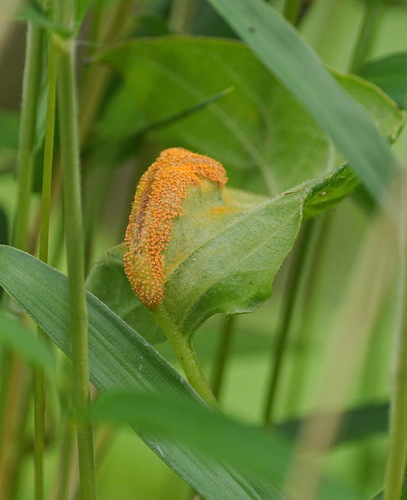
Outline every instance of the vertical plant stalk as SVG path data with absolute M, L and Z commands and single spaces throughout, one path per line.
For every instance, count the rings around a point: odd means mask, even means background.
M 365 10 L 358 38 L 355 47 L 350 68 L 351 72 L 356 73 L 359 71 L 362 65 L 370 55 L 379 23 L 381 19 L 381 12 L 384 5 L 384 0 L 365 0 Z
M 92 64 L 85 70 L 83 82 L 81 82 L 81 94 L 80 99 L 82 104 L 79 119 L 79 137 L 80 145 L 85 144 L 91 130 L 92 125 L 101 105 L 111 73 L 111 69 L 97 62 Z M 97 9 L 98 18 L 96 22 L 97 25 L 93 31 L 93 35 L 98 38 L 93 40 L 97 45 L 104 46 L 109 46 L 123 39 L 130 30 L 132 26 L 134 3 L 132 0 L 122 0 L 115 2 L 107 11 L 106 7 L 97 4 L 93 7 Z M 104 25 L 99 28 L 99 24 Z
M 51 36 L 49 41 L 48 60 L 48 73 L 47 77 L 48 83 L 47 108 L 43 166 L 43 174 L 41 206 L 41 223 L 39 253 L 39 257 L 43 262 L 48 262 L 49 228 L 53 158 L 55 123 L 56 93 L 56 50 L 53 36 Z M 45 424 L 44 370 L 40 368 L 36 368 L 34 375 L 34 388 L 35 392 L 34 399 L 35 403 L 34 408 L 34 458 L 35 480 L 35 500 L 42 500 L 44 496 L 43 471 L 43 459 Z M 46 338 L 45 332 L 38 326 L 38 336 L 44 339 Z
M 73 464 L 75 457 L 75 439 L 74 430 L 71 422 L 64 422 L 64 429 L 61 443 L 61 447 L 57 469 L 55 476 L 55 480 L 52 493 L 49 498 L 52 500 L 68 500 L 69 496 L 69 484 L 72 474 Z
M 337 434 L 343 413 L 349 400 L 349 394 L 355 380 L 360 376 L 361 366 L 369 345 L 371 332 L 377 320 L 378 312 L 389 291 L 390 279 L 393 274 L 396 243 L 395 232 L 387 215 L 380 211 L 370 222 L 369 228 L 350 272 L 349 282 L 342 299 L 326 329 L 329 333 L 329 340 L 326 346 L 324 360 L 319 379 L 319 387 L 314 393 L 314 413 L 302 425 L 293 456 L 299 457 L 312 448 L 312 456 L 306 465 L 295 458 L 286 482 L 287 490 L 304 500 L 315 500 L 323 473 L 327 456 Z M 321 410 L 330 411 L 335 408 L 335 417 L 327 420 L 322 425 L 319 416 Z M 309 467 L 311 460 L 313 467 Z
M 64 176 L 63 194 L 64 198 L 65 227 L 70 303 L 70 319 L 72 335 L 73 389 L 75 413 L 80 416 L 88 408 L 89 402 L 88 334 L 87 311 L 84 277 L 84 251 L 80 178 L 79 143 L 77 121 L 77 103 L 75 73 L 75 44 L 73 39 L 64 39 L 58 38 L 57 68 L 58 74 L 57 83 L 62 165 Z M 95 473 L 92 427 L 89 423 L 79 420 L 76 424 L 79 460 L 81 500 L 92 500 L 96 498 Z M 65 4 L 66 10 L 73 12 L 73 3 L 68 0 Z M 64 23 L 68 28 L 72 22 L 72 18 L 64 19 Z
M 295 26 L 298 24 L 299 18 L 299 13 L 302 1 L 303 0 L 285 0 L 283 11 L 283 14 L 285 18 Z
M 281 323 L 278 329 L 276 345 L 273 355 L 273 362 L 269 380 L 264 412 L 264 424 L 266 425 L 274 421 L 276 409 L 276 401 L 281 378 L 284 366 L 284 362 L 287 357 L 287 351 L 289 334 L 300 289 L 300 283 L 304 270 L 306 261 L 305 254 L 309 245 L 315 224 L 314 219 L 305 224 L 304 230 L 294 260 L 284 296 L 283 309 L 281 315 Z
M 28 232 L 34 151 L 36 118 L 42 67 L 42 51 L 43 33 L 41 28 L 28 23 L 22 98 L 17 166 L 18 170 L 18 187 L 16 211 L 13 230 L 12 241 L 13 245 L 23 250 L 27 250 Z M 13 487 L 10 483 L 12 478 L 16 476 L 15 468 L 18 467 L 19 459 L 7 460 L 6 455 L 17 449 L 16 440 L 21 439 L 21 430 L 18 425 L 24 425 L 25 418 L 21 418 L 21 407 L 18 402 L 23 393 L 20 381 L 24 379 L 24 366 L 16 356 L 9 352 L 5 352 L 2 364 L 2 380 L 7 382 L 2 385 L 0 409 L 0 449 L 4 451 L 0 455 L 0 490 L 5 500 Z
M 30 197 L 32 186 L 32 176 L 34 156 L 35 130 L 36 118 L 41 76 L 43 37 L 42 29 L 29 23 L 27 30 L 26 60 L 24 70 L 22 104 L 20 125 L 19 146 L 17 163 L 18 173 L 18 188 L 16 212 L 14 224 L 12 243 L 16 247 L 23 250 L 27 249 L 27 242 L 28 226 L 30 210 Z
M 180 34 L 184 34 L 190 32 L 192 23 L 194 16 L 196 10 L 198 5 L 196 0 L 173 0 L 171 9 L 168 21 L 168 25 L 173 32 Z
M 225 317 L 222 329 L 220 333 L 220 339 L 212 376 L 212 381 L 211 383 L 212 391 L 216 399 L 219 400 L 219 398 L 224 378 L 226 364 L 229 357 L 231 347 L 236 324 L 236 315 Z
M 301 292 L 302 296 L 300 314 L 298 321 L 301 326 L 298 342 L 300 346 L 299 352 L 295 357 L 286 395 L 286 401 L 284 407 L 284 411 L 288 414 L 299 413 L 303 395 L 305 391 L 307 380 L 307 371 L 309 360 L 309 353 L 312 342 L 312 305 L 316 288 L 316 283 L 318 272 L 318 268 L 323 256 L 330 226 L 332 222 L 332 213 L 319 215 L 315 223 L 315 229 L 313 230 L 312 241 L 308 250 L 308 255 L 310 255 L 310 260 L 307 265 L 304 287 Z
M 407 207 L 405 200 L 401 197 L 402 203 L 399 228 L 399 243 L 398 248 L 399 252 L 397 276 L 399 280 L 398 285 L 398 302 L 397 307 L 398 318 L 393 357 L 392 378 L 390 413 L 389 448 L 385 474 L 384 500 L 399 500 L 401 496 L 406 466 L 407 452 L 407 321 L 406 288 L 407 271 L 406 266 L 406 231 L 405 226 L 407 219 L 406 212 Z M 403 188 L 407 184 L 404 178 Z

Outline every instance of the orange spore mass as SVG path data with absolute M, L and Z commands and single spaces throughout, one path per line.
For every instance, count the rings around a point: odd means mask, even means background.
M 217 183 L 221 188 L 226 183 L 227 179 L 225 170 L 220 163 L 208 157 L 193 153 L 181 148 L 172 148 L 163 151 L 158 158 L 149 168 L 141 178 L 137 188 L 126 232 L 125 241 L 127 248 L 124 258 L 126 274 L 135 293 L 144 304 L 151 309 L 155 309 L 163 299 L 164 289 L 164 260 L 163 253 L 167 247 L 171 236 L 172 225 L 174 218 L 182 215 L 181 202 L 187 196 L 187 186 L 200 186 L 202 179 L 207 179 Z

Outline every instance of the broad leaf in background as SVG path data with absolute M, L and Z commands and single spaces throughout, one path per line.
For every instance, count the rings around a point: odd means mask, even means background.
M 312 49 L 301 37 L 297 30 L 272 7 L 262 0 L 236 0 L 232 3 L 228 0 L 208 0 L 236 32 L 255 52 L 259 58 L 267 67 L 297 98 L 332 139 L 334 144 L 350 163 L 364 184 L 375 198 L 380 197 L 396 166 L 396 160 L 383 137 L 364 111 L 338 84 L 322 64 Z
M 239 42 L 230 40 L 175 37 L 163 37 L 152 40 L 136 40 L 122 44 L 102 54 L 101 61 L 112 65 L 124 78 L 124 86 L 112 97 L 96 130 L 95 151 L 104 150 L 107 158 L 113 145 L 123 141 L 134 148 L 138 145 L 136 135 L 182 112 L 229 88 L 233 90 L 204 109 L 151 132 L 161 149 L 179 146 L 210 156 L 221 162 L 227 170 L 231 186 L 255 192 L 274 195 L 310 179 L 319 178 L 344 162 L 344 157 L 338 155 L 327 136 L 291 93 L 278 82 L 247 46 Z M 402 115 L 393 102 L 371 84 L 353 76 L 337 75 L 337 81 L 367 110 L 382 132 L 392 140 L 396 137 L 403 122 Z
M 0 311 L 0 346 L 15 352 L 29 364 L 48 370 L 54 367 L 55 363 L 48 346 L 31 332 L 23 328 L 20 323 L 7 315 L 5 311 Z
M 164 341 L 166 338 L 150 310 L 141 303 L 132 290 L 129 282 L 124 272 L 123 254 L 125 250 L 124 245 L 118 245 L 107 252 L 95 263 L 86 281 L 86 288 L 95 295 L 128 324 L 152 344 Z
M 133 330 L 94 296 L 88 292 L 89 332 L 89 355 L 90 377 L 95 386 L 103 392 L 122 391 L 143 391 L 171 399 L 176 399 L 186 404 L 196 416 L 189 414 L 189 426 L 199 430 L 203 415 L 216 421 L 216 432 L 222 427 L 228 447 L 227 453 L 233 453 L 233 461 L 246 471 L 251 466 L 247 456 L 242 455 L 242 446 L 252 447 L 247 441 L 260 434 L 251 427 L 247 427 L 220 416 L 210 414 L 203 403 L 186 381 L 147 343 Z M 142 431 L 138 433 L 155 453 L 208 500 L 240 499 L 255 500 L 293 498 L 281 494 L 275 487 L 281 483 L 283 473 L 290 455 L 290 447 L 282 439 L 271 434 L 258 453 L 270 457 L 266 464 L 268 477 L 260 480 L 251 474 L 242 474 L 224 461 L 219 462 L 216 457 L 225 457 L 222 440 L 213 439 L 213 448 L 204 447 L 207 455 L 195 451 L 179 439 L 164 434 L 157 427 L 155 432 Z M 69 298 L 67 277 L 34 257 L 12 247 L 0 246 L 0 283 L 7 291 L 31 316 L 66 354 L 70 355 Z M 341 485 L 334 485 L 330 481 L 325 483 L 320 498 L 359 500 L 358 496 Z M 158 412 L 155 416 L 165 420 L 166 413 L 172 417 L 168 425 L 177 426 L 173 419 L 174 411 L 165 401 L 165 415 Z M 210 440 L 210 436 L 198 433 L 195 444 L 202 447 L 202 437 Z M 182 432 L 184 422 L 178 420 L 178 432 Z M 187 439 L 189 444 L 193 436 L 189 432 Z M 226 434 L 225 421 L 230 427 Z M 167 427 L 163 420 L 161 430 Z M 150 426 L 145 422 L 150 431 L 155 420 Z M 202 410 L 194 406 L 202 404 Z M 232 452 L 231 446 L 235 446 L 235 453 Z M 120 407 L 120 412 L 127 410 Z
M 394 100 L 401 109 L 406 109 L 407 103 L 407 52 L 402 52 L 369 61 L 359 72 L 362 77 L 378 86 Z
M 170 397 L 193 400 L 203 404 L 201 400 L 187 382 L 135 331 L 125 323 L 94 296 L 88 292 L 89 334 L 89 355 L 90 379 L 100 391 L 138 390 L 161 393 Z M 0 245 L 0 284 L 28 313 L 66 354 L 70 355 L 69 297 L 67 277 L 32 256 L 14 248 Z M 263 498 L 278 499 L 284 498 L 276 490 L 273 476 L 265 484 L 241 475 L 230 467 L 195 453 L 181 443 L 172 441 L 144 432 L 139 435 L 155 453 L 177 473 L 208 499 L 221 500 L 228 498 L 265 500 Z M 280 457 L 274 456 L 277 476 Z

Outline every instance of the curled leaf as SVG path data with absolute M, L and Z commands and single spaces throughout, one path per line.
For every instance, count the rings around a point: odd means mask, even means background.
M 208 179 L 223 187 L 226 181 L 226 174 L 222 166 L 217 162 L 208 157 L 192 153 L 182 148 L 171 148 L 162 152 L 160 156 L 143 175 L 137 189 L 125 237 L 127 252 L 124 257 L 126 273 L 134 291 L 143 303 L 151 309 L 155 309 L 162 300 L 163 296 L 164 272 L 164 264 L 163 253 L 167 247 L 171 233 L 173 220 L 182 214 L 181 202 L 187 196 L 187 187 L 193 185 L 200 186 L 203 179 Z
M 302 217 L 302 204 L 306 197 L 306 187 L 302 186 L 272 199 L 224 187 L 226 174 L 221 165 L 213 159 L 177 148 L 164 151 L 143 176 L 137 189 L 126 235 L 127 252 L 124 257 L 126 273 L 133 288 L 140 300 L 152 310 L 164 331 L 169 329 L 190 337 L 204 320 L 216 313 L 232 314 L 252 311 L 270 296 L 274 276 L 294 244 Z

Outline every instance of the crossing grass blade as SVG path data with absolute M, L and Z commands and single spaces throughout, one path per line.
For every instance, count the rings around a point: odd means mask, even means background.
M 252 48 L 259 58 L 268 68 L 297 98 L 321 126 L 331 137 L 334 144 L 350 163 L 365 185 L 376 199 L 380 197 L 396 166 L 396 161 L 385 140 L 363 110 L 335 81 L 312 50 L 301 37 L 299 33 L 270 6 L 262 0 L 237 0 L 233 3 L 226 0 L 208 0 L 213 6 L 244 41 Z

